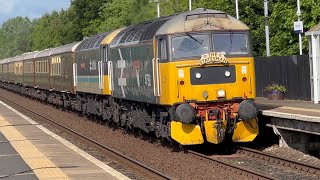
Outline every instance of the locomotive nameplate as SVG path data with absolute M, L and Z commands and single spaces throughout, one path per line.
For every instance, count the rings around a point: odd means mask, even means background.
M 224 54 L 225 53 L 219 52 L 208 52 L 210 53 L 203 54 L 201 57 L 200 61 L 200 65 L 210 64 L 219 63 L 228 63 L 228 61 Z

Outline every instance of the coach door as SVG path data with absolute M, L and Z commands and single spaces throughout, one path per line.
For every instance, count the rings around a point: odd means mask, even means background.
M 113 64 L 109 57 L 109 46 L 105 46 L 104 49 L 104 58 L 105 64 L 104 68 L 105 70 L 104 72 L 106 76 L 107 76 L 105 80 L 106 80 L 106 88 L 104 89 L 104 93 L 107 94 L 111 94 L 114 88 L 113 79 L 114 74 L 113 73 Z
M 98 63 L 99 84 L 99 88 L 102 94 L 109 94 L 108 89 L 109 88 L 105 89 L 105 83 L 109 83 L 104 81 L 108 80 L 107 79 L 106 75 L 108 74 L 108 55 L 108 47 L 106 46 L 101 46 L 100 49 L 100 55 L 101 57 L 99 62 Z

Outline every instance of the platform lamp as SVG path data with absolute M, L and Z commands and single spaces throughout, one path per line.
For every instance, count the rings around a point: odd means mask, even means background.
M 157 5 L 157 16 L 159 19 L 160 15 L 160 4 L 159 0 L 150 0 L 149 2 L 158 4 Z

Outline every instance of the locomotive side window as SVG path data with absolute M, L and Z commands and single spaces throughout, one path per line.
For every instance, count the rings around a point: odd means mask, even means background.
M 179 59 L 186 58 L 199 57 L 203 54 L 208 52 L 209 50 L 209 39 L 207 34 L 191 34 L 187 33 L 187 35 L 174 37 L 172 39 L 172 59 Z
M 160 40 L 159 38 L 158 45 L 158 55 L 160 59 L 160 61 L 166 61 L 167 59 L 167 42 L 166 40 L 161 38 Z
M 226 55 L 244 55 L 249 53 L 248 43 L 248 39 L 247 34 L 243 33 L 221 33 L 217 34 L 213 34 L 212 37 L 213 44 L 213 48 L 215 52 L 225 52 Z

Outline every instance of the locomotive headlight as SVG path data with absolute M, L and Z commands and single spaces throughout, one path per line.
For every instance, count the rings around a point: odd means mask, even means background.
M 199 73 L 196 73 L 196 78 L 199 79 L 203 76 Z
M 225 75 L 226 77 L 230 77 L 231 74 L 230 71 L 225 71 Z
M 217 97 L 219 98 L 227 96 L 226 95 L 225 90 L 221 89 L 219 90 L 217 90 Z

